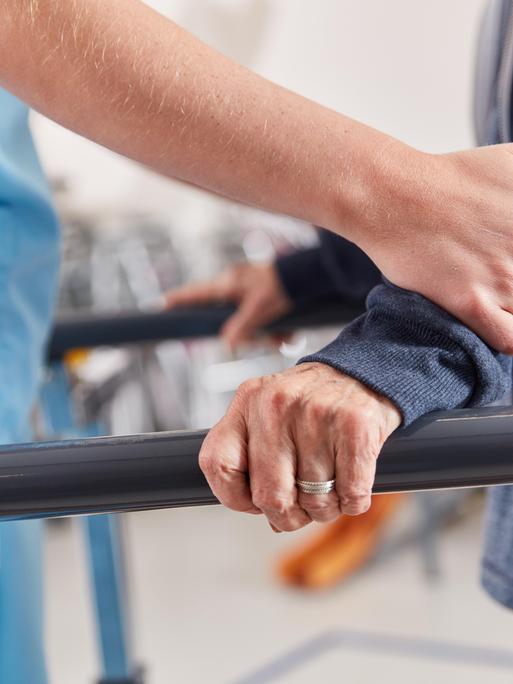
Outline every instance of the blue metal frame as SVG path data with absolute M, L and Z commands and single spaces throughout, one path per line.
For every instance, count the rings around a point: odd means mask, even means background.
M 84 529 L 88 553 L 91 584 L 96 617 L 97 641 L 102 667 L 102 678 L 99 684 L 142 684 L 142 670 L 137 668 L 132 654 L 130 624 L 121 520 L 119 516 L 109 515 L 88 516 L 84 520 Z M 53 364 L 48 370 L 48 377 L 41 390 L 41 406 L 49 435 L 60 439 L 71 436 L 82 437 L 100 436 L 102 432 L 100 424 L 91 424 L 84 427 L 77 424 L 72 408 L 70 383 L 65 365 Z
M 84 529 L 87 541 L 91 577 L 93 589 L 97 623 L 97 632 L 103 666 L 104 682 L 129 681 L 133 670 L 130 655 L 130 641 L 128 631 L 128 617 L 126 613 L 126 586 L 124 572 L 124 561 L 119 517 L 111 515 L 89 516 L 84 519 Z

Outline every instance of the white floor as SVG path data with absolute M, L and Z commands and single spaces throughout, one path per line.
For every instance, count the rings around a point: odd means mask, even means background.
M 281 549 L 297 542 L 297 536 L 274 535 L 261 520 L 239 516 L 218 508 L 136 514 L 128 518 L 137 651 L 148 667 L 148 684 L 192 683 L 227 684 L 278 682 L 285 684 L 308 684 L 324 678 L 354 684 L 376 682 L 400 684 L 442 682 L 473 684 L 507 684 L 513 680 L 513 613 L 498 607 L 481 592 L 477 580 L 480 543 L 480 516 L 473 512 L 463 523 L 445 530 L 439 542 L 443 575 L 435 582 L 426 580 L 418 547 L 411 547 L 377 563 L 352 581 L 335 590 L 309 595 L 281 587 L 275 580 L 271 568 Z M 47 635 L 52 684 L 91 684 L 98 675 L 79 521 L 50 527 L 47 549 L 48 616 Z M 512 658 L 501 667 L 495 664 L 502 650 Z M 409 524 L 406 510 L 397 525 Z

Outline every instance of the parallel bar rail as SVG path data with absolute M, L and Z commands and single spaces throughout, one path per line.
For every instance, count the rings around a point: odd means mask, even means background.
M 184 507 L 217 503 L 198 466 L 198 456 L 206 431 L 197 432 L 167 433 L 19 445 L 0 447 L 0 519 L 19 519 Z M 507 484 L 513 483 L 513 407 L 437 413 L 423 418 L 407 429 L 395 433 L 387 442 L 379 459 L 374 493 Z
M 71 349 L 146 343 L 167 340 L 180 340 L 196 338 L 214 337 L 218 334 L 222 326 L 235 310 L 233 306 L 212 306 L 204 307 L 177 309 L 165 312 L 140 312 L 78 317 L 61 320 L 56 323 L 49 345 L 48 354 L 49 361 L 58 361 Z M 351 320 L 364 311 L 364 303 L 352 302 L 341 299 L 332 299 L 317 303 L 313 303 L 298 310 L 266 327 L 266 332 L 288 332 L 300 329 L 342 324 Z

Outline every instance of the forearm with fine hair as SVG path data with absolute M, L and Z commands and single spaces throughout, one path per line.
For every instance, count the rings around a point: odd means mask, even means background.
M 158 171 L 240 201 L 298 217 L 325 226 L 356 240 L 358 236 L 351 233 L 352 219 L 364 208 L 372 213 L 372 199 L 379 157 L 391 145 L 388 137 L 273 84 L 219 54 L 138 0 L 0 0 L 0 24 L 6 26 L 0 47 L 0 84 L 52 119 L 81 134 Z

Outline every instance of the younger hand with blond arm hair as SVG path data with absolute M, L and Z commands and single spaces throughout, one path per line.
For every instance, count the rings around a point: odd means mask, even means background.
M 273 84 L 216 52 L 180 27 L 137 0 L 0 0 L 0 84 L 40 111 L 73 130 L 161 172 L 237 200 L 298 217 L 336 232 L 359 245 L 390 280 L 402 287 L 418 291 L 466 323 L 498 350 L 513 351 L 513 160 L 511 145 L 444 155 L 425 154 L 375 130 Z

